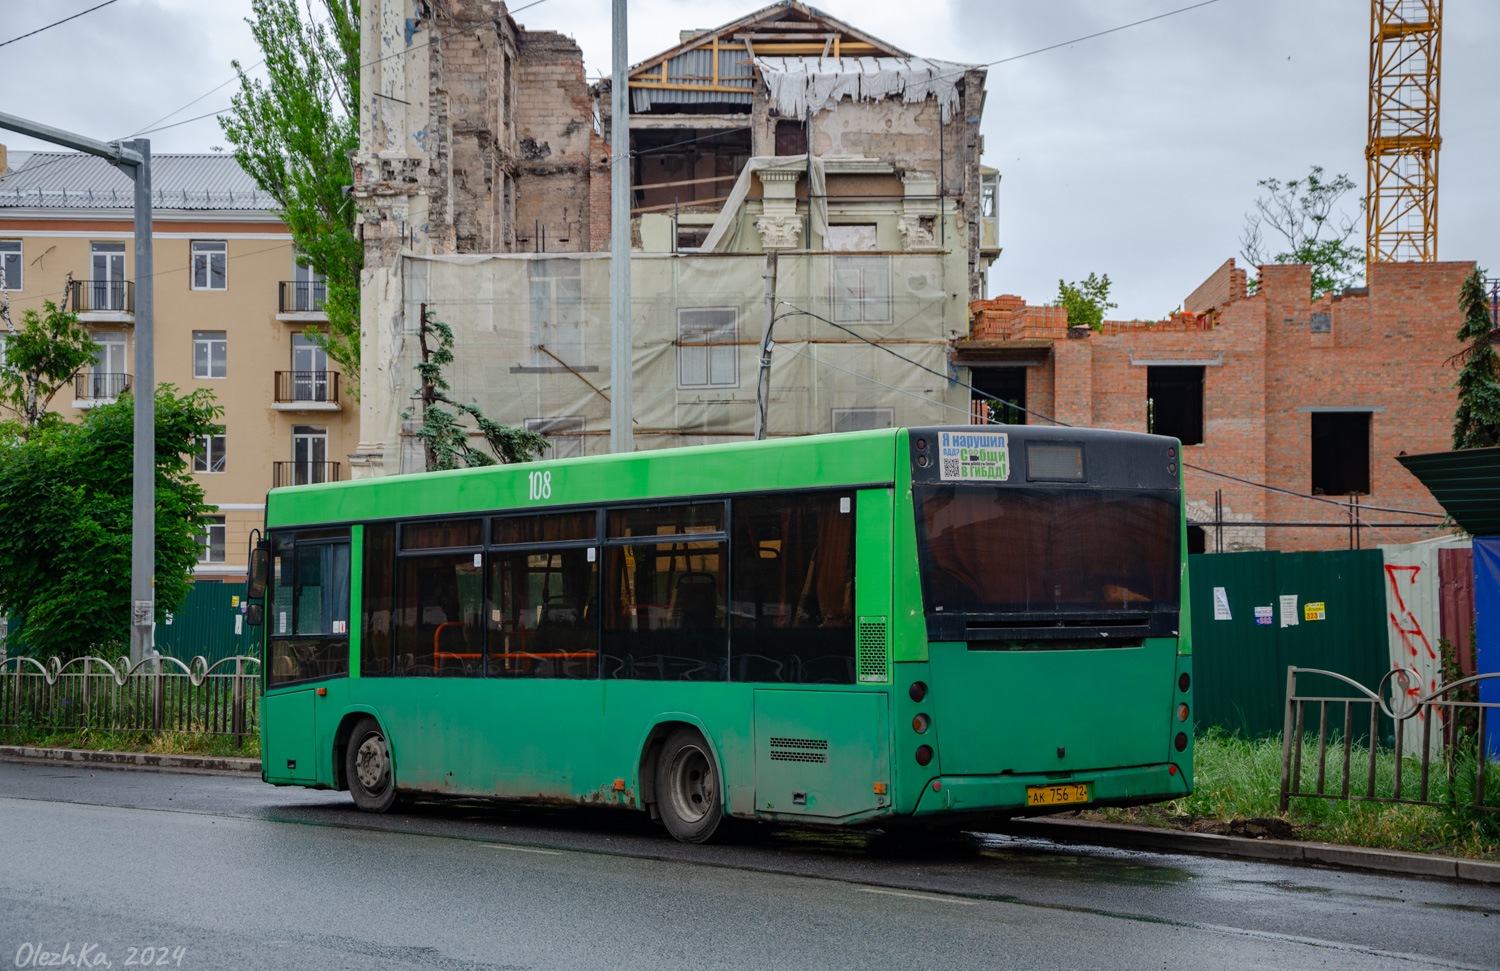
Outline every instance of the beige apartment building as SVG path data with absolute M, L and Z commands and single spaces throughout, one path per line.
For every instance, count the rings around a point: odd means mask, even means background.
M 165 155 L 153 157 L 155 380 L 186 390 L 206 387 L 223 407 L 222 434 L 207 438 L 193 461 L 194 476 L 218 511 L 206 533 L 197 575 L 200 580 L 244 579 L 249 533 L 263 522 L 266 491 L 274 486 L 347 479 L 345 455 L 355 445 L 357 412 L 340 374 L 307 336 L 325 326 L 322 281 L 296 262 L 290 233 L 270 209 L 272 202 L 229 156 L 221 154 Z M 19 327 L 23 312 L 51 300 L 77 312 L 101 347 L 95 363 L 77 376 L 71 394 L 59 394 L 52 407 L 67 418 L 77 418 L 134 386 L 136 273 L 132 225 L 133 184 L 127 175 L 97 157 L 73 153 L 12 153 L 0 186 L 0 304 L 8 300 L 10 320 Z

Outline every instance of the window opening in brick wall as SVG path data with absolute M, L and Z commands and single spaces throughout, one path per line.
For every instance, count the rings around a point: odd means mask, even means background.
M 893 408 L 834 408 L 831 412 L 831 431 L 837 433 L 887 428 L 893 427 Z
M 1188 525 L 1187 530 L 1188 554 L 1200 554 L 1206 552 L 1206 532 L 1203 526 Z
M 789 156 L 805 154 L 807 150 L 807 130 L 804 122 L 793 120 L 780 120 L 776 122 L 775 141 L 775 155 L 780 156 Z
M 738 386 L 737 311 L 733 308 L 684 308 L 678 310 L 678 388 L 730 388 Z
M 1147 370 L 1148 432 L 1177 438 L 1185 445 L 1203 444 L 1203 426 L 1204 366 L 1149 366 Z
M 972 369 L 972 386 L 975 391 L 984 393 L 973 396 L 987 409 L 989 420 L 1009 424 L 1026 424 L 1026 413 L 1021 410 L 1026 404 L 1026 379 L 1027 369 L 1023 367 L 977 367 Z M 996 401 L 983 395 L 989 395 L 1001 400 Z
M 1311 492 L 1316 495 L 1368 495 L 1371 490 L 1370 458 L 1371 450 L 1371 414 L 1367 412 L 1325 412 L 1311 414 Z

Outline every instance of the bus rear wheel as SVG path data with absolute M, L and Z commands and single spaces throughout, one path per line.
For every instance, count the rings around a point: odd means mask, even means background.
M 672 733 L 660 749 L 655 776 L 655 792 L 658 810 L 669 833 L 679 841 L 691 843 L 705 843 L 723 828 L 724 819 L 720 780 L 710 749 L 700 734 L 691 728 L 680 728 Z
M 355 805 L 362 811 L 377 813 L 388 812 L 396 804 L 397 796 L 388 742 L 374 718 L 364 717 L 354 727 L 345 754 L 345 774 Z

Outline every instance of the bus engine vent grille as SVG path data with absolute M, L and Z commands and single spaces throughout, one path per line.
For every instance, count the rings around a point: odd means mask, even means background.
M 780 761 L 826 763 L 828 742 L 824 740 L 777 737 L 770 737 L 770 759 Z
M 858 679 L 861 683 L 870 682 L 884 682 L 888 680 L 886 652 L 887 648 L 887 617 L 858 617 L 856 633 L 856 666 Z

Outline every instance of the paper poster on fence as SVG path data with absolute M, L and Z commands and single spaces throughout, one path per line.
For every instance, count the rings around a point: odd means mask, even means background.
M 1309 622 L 1316 621 L 1321 621 L 1325 619 L 1326 615 L 1324 602 L 1310 602 L 1304 605 L 1304 619 Z
M 1258 606 L 1254 608 L 1256 625 L 1272 626 L 1274 610 L 1272 606 Z
M 1298 595 L 1283 595 L 1279 596 L 1280 614 L 1280 627 L 1298 626 L 1299 622 L 1298 611 Z
M 1232 621 L 1231 611 L 1225 587 L 1213 587 L 1214 619 L 1218 621 Z

